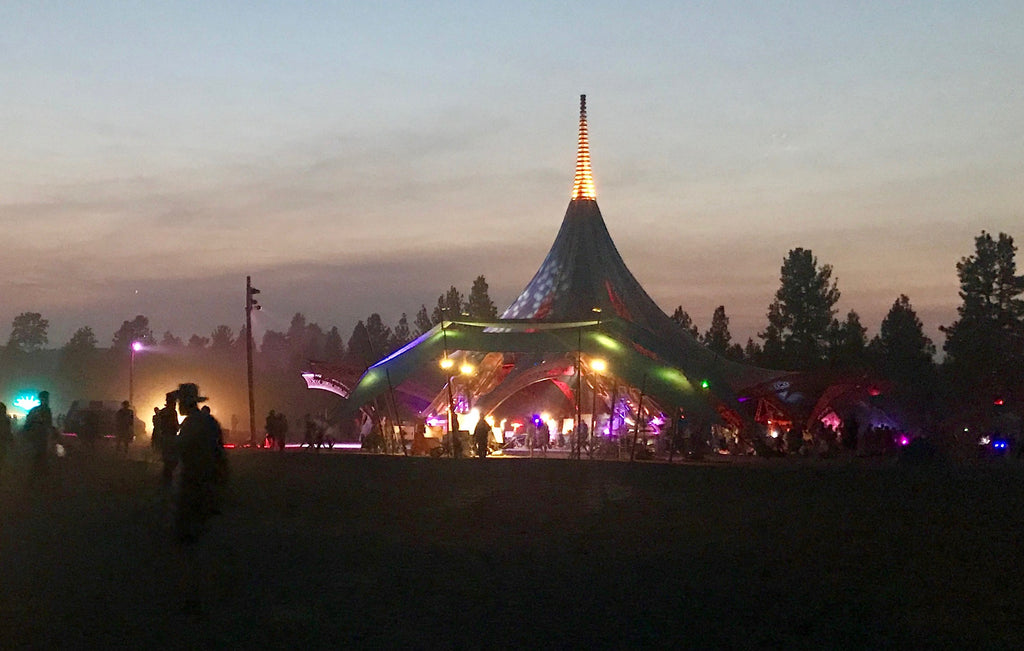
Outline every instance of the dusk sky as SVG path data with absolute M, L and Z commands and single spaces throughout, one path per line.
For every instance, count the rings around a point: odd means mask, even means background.
M 463 292 L 483 273 L 500 312 L 529 282 L 557 233 L 573 185 L 579 93 L 587 93 L 591 151 L 599 204 L 612 236 L 630 269 L 664 311 L 681 304 L 704 331 L 717 304 L 725 305 L 734 338 L 741 343 L 764 327 L 784 256 L 799 245 L 833 267 L 842 296 L 838 313 L 857 310 L 872 336 L 899 293 L 906 293 L 940 349 L 939 325 L 952 323 L 959 300 L 955 265 L 982 229 L 1024 237 L 1024 2 L 1001 2 L 459 2 L 455 3 L 47 2 L 11 0 L 0 4 L 0 338 L 6 341 L 13 317 L 28 310 L 50 319 L 50 347 L 61 347 L 78 327 L 91 325 L 103 347 L 123 321 L 146 314 L 158 339 L 166 329 L 185 339 L 227 323 L 236 333 L 244 321 L 245 275 L 262 291 L 257 330 L 285 330 L 294 312 L 348 337 L 355 322 L 376 310 L 391 325 L 456 284 Z

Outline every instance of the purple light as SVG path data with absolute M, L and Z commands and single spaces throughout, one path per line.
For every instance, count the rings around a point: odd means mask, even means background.
M 908 445 L 910 441 L 908 436 L 904 435 L 899 438 L 899 444 L 902 446 L 906 446 Z
M 134 341 L 131 346 L 132 346 L 133 351 L 137 352 L 142 350 L 143 346 L 142 342 L 138 341 Z

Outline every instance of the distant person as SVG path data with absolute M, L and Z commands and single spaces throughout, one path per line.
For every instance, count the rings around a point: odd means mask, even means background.
M 309 413 L 304 415 L 304 436 L 303 445 L 309 449 L 313 449 L 315 444 L 316 430 L 316 425 L 313 421 Z
M 180 427 L 177 442 L 181 470 L 180 475 L 181 481 L 177 496 L 176 535 L 179 542 L 188 544 L 196 542 L 208 518 L 215 510 L 214 492 L 223 450 L 221 443 L 222 433 L 220 426 L 211 415 L 200 410 L 199 403 L 208 399 L 199 395 L 199 387 L 193 383 L 180 384 L 177 393 L 179 413 L 184 417 Z
M 276 443 L 279 451 L 284 451 L 286 443 L 289 427 L 287 417 L 283 412 L 278 412 L 276 422 L 277 422 L 276 433 Z
M 38 394 L 39 404 L 30 411 L 25 419 L 23 430 L 30 449 L 31 461 L 31 468 L 30 481 L 37 479 L 48 472 L 47 457 L 49 443 L 55 432 L 53 425 L 52 413 L 49 404 L 49 391 L 42 391 Z
M 134 413 L 130 406 L 129 402 L 126 400 L 121 403 L 121 408 L 115 413 L 115 443 L 117 452 L 122 450 L 126 456 L 128 455 L 129 445 L 133 439 Z
M 276 411 L 272 409 L 268 414 L 265 421 L 266 441 L 265 447 L 272 449 L 275 447 L 278 427 L 278 421 Z
M 0 476 L 2 476 L 6 458 L 13 445 L 13 431 L 12 423 L 7 413 L 7 406 L 2 402 L 0 402 Z
M 491 427 L 484 418 L 480 418 L 473 431 L 473 437 L 478 458 L 482 459 L 486 457 L 488 449 L 488 441 L 491 431 Z
M 537 428 L 537 439 L 538 437 L 537 445 L 540 449 L 543 455 L 546 456 L 547 451 L 550 444 L 550 428 L 546 421 L 541 420 Z
M 159 423 L 160 407 L 154 407 L 151 421 L 152 425 L 150 446 L 152 450 L 157 451 L 158 447 L 157 434 L 157 430 Z
M 154 428 L 154 440 L 156 444 L 156 448 L 160 454 L 163 465 L 161 477 L 164 485 L 169 486 L 172 482 L 174 471 L 178 464 L 178 454 L 176 440 L 179 427 L 178 417 L 176 409 L 177 397 L 177 392 L 170 392 L 165 395 L 165 406 L 159 409 Z
M 231 425 L 230 432 L 231 439 L 233 442 L 237 441 L 237 434 L 240 420 L 237 414 L 232 414 L 230 421 Z

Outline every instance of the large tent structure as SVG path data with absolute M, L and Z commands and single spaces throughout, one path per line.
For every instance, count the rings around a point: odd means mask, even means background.
M 724 416 L 737 423 L 747 414 L 737 396 L 746 388 L 766 383 L 784 374 L 727 360 L 705 347 L 661 310 L 630 272 L 614 244 L 597 203 L 591 168 L 585 96 L 581 96 L 576 172 L 571 198 L 559 231 L 540 268 L 516 300 L 494 321 L 471 321 L 454 314 L 407 345 L 369 367 L 353 390 L 348 403 L 357 408 L 415 376 L 433 375 L 440 385 L 424 416 L 474 406 L 485 416 L 516 392 L 545 380 L 557 384 L 580 417 L 581 395 L 589 388 L 594 405 L 599 400 L 614 414 L 616 396 L 631 397 L 636 418 L 646 397 L 649 414 L 654 408 L 667 412 L 679 409 L 708 421 Z M 472 378 L 459 378 L 454 371 L 438 373 L 438 364 L 450 365 L 455 361 L 472 363 Z

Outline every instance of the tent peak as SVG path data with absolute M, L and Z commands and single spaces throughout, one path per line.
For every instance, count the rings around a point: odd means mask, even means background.
M 577 158 L 575 175 L 571 200 L 596 200 L 596 196 L 591 167 L 586 110 L 586 94 L 580 94 L 580 107 L 579 130 Z

